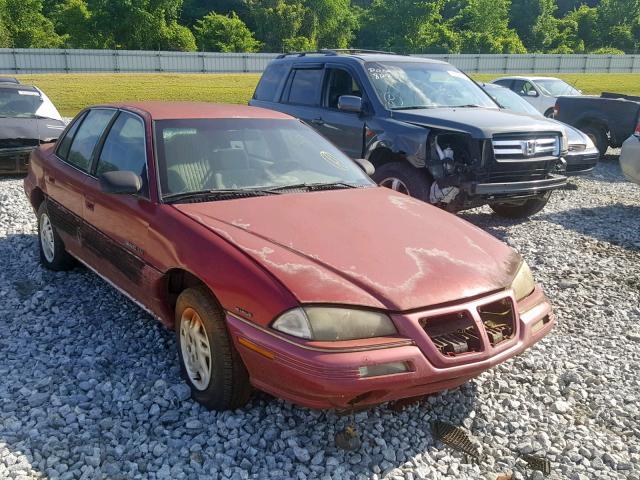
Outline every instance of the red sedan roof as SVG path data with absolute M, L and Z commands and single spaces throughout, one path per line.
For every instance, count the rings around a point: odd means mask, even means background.
M 275 111 L 261 108 L 235 104 L 223 104 L 203 102 L 151 101 L 145 101 L 141 102 L 127 102 L 110 104 L 110 106 L 147 112 L 154 120 L 179 119 L 210 118 L 248 118 L 271 119 L 291 119 L 294 117 Z

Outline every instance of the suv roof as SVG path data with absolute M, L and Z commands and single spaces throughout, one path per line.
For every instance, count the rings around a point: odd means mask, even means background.
M 362 62 L 367 61 L 400 61 L 405 62 L 428 63 L 446 64 L 447 62 L 429 58 L 396 54 L 392 52 L 388 52 L 373 50 L 351 49 L 323 49 L 323 50 L 303 52 L 291 52 L 278 55 L 274 61 L 303 62 L 317 62 L 319 58 L 324 58 L 331 57 L 332 62 L 338 62 L 348 59 L 354 59 Z

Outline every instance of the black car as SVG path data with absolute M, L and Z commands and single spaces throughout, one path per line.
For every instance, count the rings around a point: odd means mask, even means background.
M 55 141 L 65 128 L 65 123 L 57 110 L 44 93 L 35 86 L 25 85 L 12 78 L 0 77 L 0 174 L 7 174 L 26 173 L 30 154 L 33 149 L 43 143 Z
M 616 93 L 604 92 L 600 97 L 592 96 L 580 96 L 576 97 L 562 96 L 556 100 L 554 118 L 580 129 L 592 139 L 601 154 L 605 154 L 609 146 L 616 148 L 620 147 L 627 138 L 632 135 L 640 119 L 640 97 Z
M 251 105 L 274 109 L 296 116 L 311 125 L 353 158 L 365 158 L 375 165 L 374 179 L 380 184 L 454 211 L 486 204 L 499 214 L 510 217 L 524 217 L 541 210 L 547 202 L 552 191 L 566 184 L 564 156 L 567 149 L 567 140 L 563 129 L 556 123 L 504 111 L 471 79 L 448 63 L 430 59 L 366 51 L 347 50 L 283 54 L 269 64 L 256 88 Z
M 562 122 L 558 122 L 565 130 L 568 141 L 568 151 L 564 158 L 567 164 L 567 175 L 581 174 L 591 172 L 597 164 L 600 157 L 600 153 L 590 137 L 576 128 Z M 501 107 L 511 111 L 528 115 L 539 118 L 544 118 L 543 114 L 519 95 L 509 89 L 494 83 L 481 83 L 480 85 Z

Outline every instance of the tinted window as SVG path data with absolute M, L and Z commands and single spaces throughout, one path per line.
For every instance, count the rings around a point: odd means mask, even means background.
M 319 97 L 324 70 L 320 69 L 300 69 L 295 71 L 290 90 L 288 102 L 291 103 L 305 105 L 317 105 Z
M 69 163 L 84 171 L 89 171 L 91 164 L 92 153 L 102 134 L 115 112 L 114 110 L 96 109 L 89 112 L 80 126 L 73 140 L 67 159 Z
M 143 180 L 143 188 L 142 193 L 146 195 L 147 177 L 145 149 L 145 133 L 143 121 L 137 116 L 122 112 L 118 117 L 111 128 L 105 141 L 98 161 L 96 175 L 111 171 L 132 171 L 140 176 Z
M 63 138 L 61 139 L 56 153 L 61 159 L 66 159 L 72 142 L 75 134 L 85 115 L 85 113 L 74 120 L 73 124 L 69 128 Z
M 510 87 L 512 80 L 510 79 L 501 79 L 503 80 L 498 80 L 494 82 L 492 82 L 496 84 L 505 87 Z
M 330 108 L 338 108 L 338 98 L 343 95 L 351 95 L 361 97 L 362 95 L 361 91 L 356 81 L 348 71 L 341 69 L 329 69 L 329 76 L 327 97 L 327 106 Z
M 258 100 L 273 101 L 282 77 L 285 75 L 287 68 L 286 64 L 281 63 L 279 64 L 273 64 L 268 66 L 264 72 L 256 89 L 254 95 L 254 99 Z
M 515 80 L 513 85 L 512 90 L 522 96 L 526 96 L 530 90 L 535 92 L 535 89 L 531 83 L 527 81 L 521 80 Z

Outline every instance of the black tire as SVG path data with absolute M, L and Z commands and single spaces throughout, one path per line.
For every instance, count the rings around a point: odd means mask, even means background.
M 429 202 L 429 193 L 431 182 L 428 175 L 425 172 L 414 167 L 405 161 L 393 161 L 377 167 L 372 177 L 375 182 L 382 186 L 386 186 L 391 188 L 391 183 L 394 179 L 399 181 L 403 186 L 399 191 L 426 202 Z
M 248 402 L 251 392 L 248 373 L 238 353 L 234 347 L 228 333 L 222 309 L 204 286 L 185 289 L 178 297 L 175 312 L 175 322 L 176 340 L 182 374 L 190 387 L 192 398 L 207 408 L 220 411 L 242 407 Z M 183 351 L 181 336 L 181 327 L 183 320 L 183 314 L 188 314 L 194 311 L 200 318 L 209 343 L 209 353 L 210 377 L 207 384 L 199 388 L 194 382 L 190 376 Z
M 45 268 L 55 271 L 63 271 L 71 269 L 76 265 L 75 260 L 66 250 L 63 242 L 52 223 L 48 213 L 46 201 L 41 203 L 37 211 L 38 231 L 38 242 L 40 261 Z M 53 244 L 53 247 L 45 253 L 43 243 L 47 242 L 50 234 L 50 240 Z
M 498 203 L 493 203 L 489 205 L 490 207 L 497 215 L 508 218 L 515 219 L 525 218 L 533 215 L 541 211 L 545 207 L 549 200 L 552 192 L 550 191 L 529 199 L 520 204 Z
M 608 143 L 609 143 L 606 130 L 603 126 L 596 124 L 589 124 L 580 128 L 581 131 L 591 138 L 594 143 L 596 147 L 599 151 L 601 156 L 605 155 L 608 148 Z
M 549 118 L 553 119 L 555 115 L 555 113 L 554 108 L 549 108 L 548 110 L 544 112 L 544 116 L 547 118 Z

